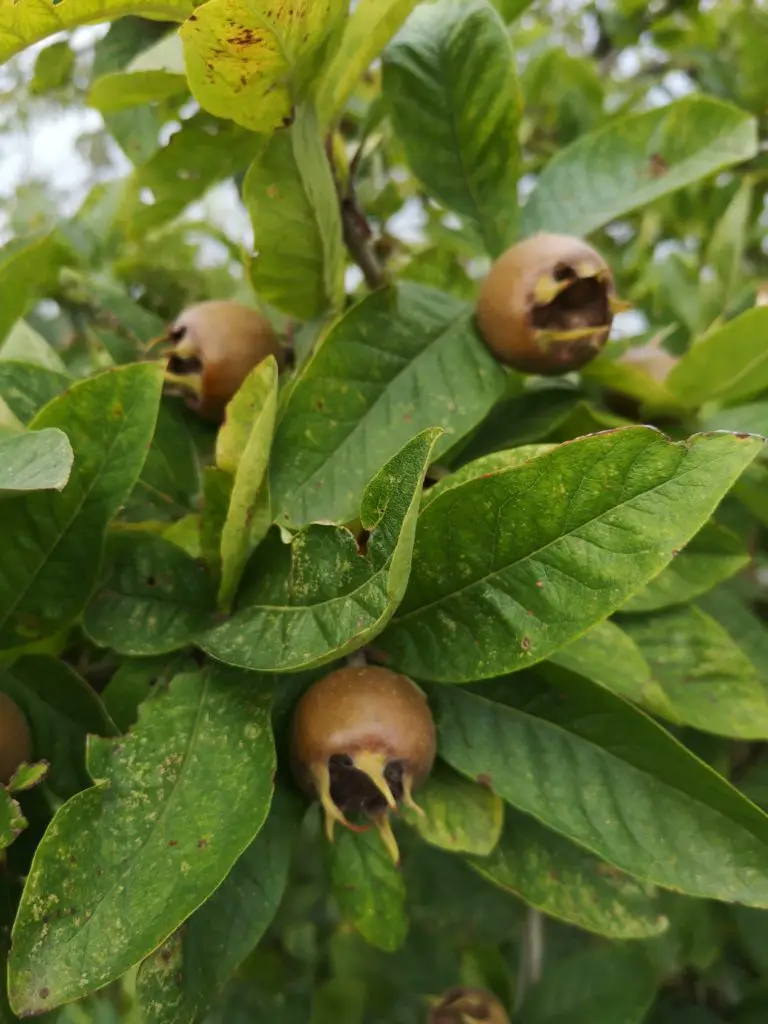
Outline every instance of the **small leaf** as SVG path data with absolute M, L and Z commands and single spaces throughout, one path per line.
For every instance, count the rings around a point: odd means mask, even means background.
M 669 389 L 689 406 L 697 406 L 712 400 L 734 403 L 754 396 L 768 387 L 768 352 L 764 343 L 768 326 L 768 307 L 754 307 L 721 326 L 714 328 L 691 346 L 670 373 L 667 382 Z
M 286 544 L 274 529 L 261 548 L 256 573 L 246 574 L 233 617 L 197 639 L 196 643 L 217 660 L 255 670 L 285 672 L 324 664 L 362 646 L 383 630 L 406 590 L 420 491 L 439 431 L 435 429 L 419 433 L 372 478 L 365 490 L 360 508 L 361 525 L 369 534 L 364 554 L 358 548 L 354 537 L 348 529 L 315 523 L 299 532 Z
M 611 121 L 607 125 L 581 138 L 561 151 L 548 163 L 522 213 L 522 234 L 527 235 L 543 230 L 583 236 L 658 198 L 707 177 L 728 166 L 753 158 L 757 144 L 755 119 L 734 106 L 708 96 L 692 95 L 668 104 Z
M 185 75 L 160 69 L 129 72 L 116 72 L 101 76 L 92 83 L 87 98 L 88 105 L 104 113 L 108 113 L 188 95 L 187 81 Z
M 270 523 L 268 501 L 266 507 L 266 515 L 256 516 L 258 498 L 267 469 L 274 428 L 277 406 L 278 368 L 275 360 L 271 355 L 253 370 L 228 406 L 226 423 L 217 440 L 217 461 L 220 467 L 235 473 L 228 509 L 221 536 L 221 580 L 219 590 L 219 606 L 227 610 L 231 606 L 243 569 L 251 553 L 267 531 Z
M 398 135 L 404 147 L 409 164 L 428 192 L 446 206 L 469 219 L 482 234 L 488 250 L 494 257 L 513 242 L 517 209 L 516 192 L 519 154 L 517 137 L 521 103 L 512 50 L 502 19 L 487 0 L 440 0 L 418 6 L 383 55 L 383 91 Z
M 415 797 L 424 815 L 408 810 L 405 814 L 406 819 L 426 841 L 435 846 L 454 852 L 461 852 L 485 856 L 493 850 L 500 836 L 504 819 L 504 807 L 502 801 L 487 788 L 471 783 L 445 765 L 438 763 L 424 787 Z
M 269 721 L 270 690 L 249 684 L 240 674 L 211 669 L 175 677 L 167 691 L 143 706 L 139 723 L 127 737 L 112 741 L 90 738 L 88 763 L 96 785 L 72 798 L 59 809 L 40 843 L 26 884 L 14 927 L 9 980 L 10 1003 L 18 1015 L 40 1013 L 103 987 L 159 946 L 219 885 L 262 826 L 271 800 L 275 756 Z
M 66 374 L 34 363 L 0 358 L 0 396 L 23 424 L 28 424 L 42 407 L 65 391 L 75 381 Z
M 29 824 L 16 800 L 15 801 L 6 788 L 0 785 L 0 851 L 8 847 Z
M 406 894 L 402 874 L 389 855 L 377 830 L 373 828 L 363 833 L 355 833 L 347 829 L 339 830 L 331 847 L 333 891 L 345 921 L 353 926 L 368 943 L 387 952 L 393 952 L 401 947 L 407 935 Z
M 40 50 L 35 61 L 33 77 L 29 87 L 31 96 L 42 96 L 49 92 L 60 89 L 69 83 L 75 63 L 75 55 L 66 39 L 53 43 Z
M 35 787 L 47 776 L 50 766 L 46 761 L 31 763 L 24 763 L 20 764 L 7 786 L 9 792 L 14 793 L 23 792 Z
M 705 525 L 665 569 L 643 589 L 631 597 L 620 609 L 621 614 L 652 611 L 686 603 L 736 574 L 749 563 L 750 556 L 739 537 L 729 529 L 711 521 Z
M 768 693 L 761 683 L 756 668 L 728 634 L 713 618 L 693 605 L 649 615 L 622 618 L 622 626 L 647 660 L 656 679 L 663 689 L 675 719 L 704 731 L 735 738 L 750 739 L 768 739 Z
M 67 392 L 45 406 L 33 421 L 30 429 L 59 428 L 67 434 L 76 456 L 68 485 L 60 492 L 39 492 L 0 503 L 0 530 L 6 536 L 29 538 L 27 543 L 15 545 L 6 552 L 0 573 L 0 647 L 6 648 L 41 639 L 66 625 L 81 612 L 97 580 L 107 525 L 130 493 L 142 468 L 155 425 L 163 375 L 158 365 L 144 363 L 104 372 L 73 385 Z
M 156 535 L 142 531 L 133 533 L 115 533 L 109 539 L 107 550 L 107 570 L 102 583 L 91 599 L 84 612 L 83 625 L 90 638 L 100 646 L 110 648 L 120 654 L 132 656 L 145 656 L 171 652 L 189 644 L 194 636 L 211 625 L 215 608 L 215 589 L 205 566 L 192 558 L 175 545 Z
M 75 454 L 66 435 L 60 429 L 46 429 L 17 435 L 0 441 L 0 496 L 33 491 L 50 490 L 61 491 L 68 481 Z
M 147 1020 L 155 1024 L 192 1024 L 202 1018 L 219 992 L 259 941 L 274 917 L 286 886 L 292 851 L 303 807 L 291 793 L 277 788 L 269 815 L 260 832 L 239 858 L 220 887 L 167 942 L 142 963 L 137 980 L 138 999 Z
M 0 249 L 0 343 L 5 339 L 14 323 L 24 314 L 44 281 L 55 279 L 62 259 L 61 247 L 52 233 L 38 232 L 32 235 L 15 239 Z M 15 42 L 24 26 L 24 10 L 29 0 L 11 6 L 0 6 L 0 63 L 6 59 L 3 52 L 11 39 Z M 45 10 L 56 10 L 43 0 L 31 0 Z M 1 358 L 27 358 L 23 352 L 13 355 L 0 353 Z M 62 369 L 60 359 L 56 368 Z M 64 0 L 66 5 L 72 0 Z
M 440 756 L 467 777 L 488 783 L 504 800 L 608 862 L 641 879 L 691 895 L 768 907 L 768 817 L 646 716 L 604 690 L 552 666 L 545 666 L 546 675 L 536 672 L 484 685 L 482 697 L 457 687 L 430 687 L 436 705 Z
M 520 466 L 469 481 L 434 500 L 419 518 L 412 571 L 406 596 L 377 645 L 390 657 L 393 665 L 417 678 L 454 682 L 472 681 L 523 668 L 549 656 L 613 612 L 672 560 L 673 555 L 705 522 L 738 475 L 760 451 L 762 440 L 734 435 L 695 435 L 686 442 L 673 443 L 651 427 L 633 426 L 577 439 Z
M 653 888 L 636 880 L 600 860 L 563 837 L 542 826 L 533 818 L 507 808 L 505 828 L 500 841 L 489 857 L 469 857 L 469 862 L 482 877 L 551 916 L 596 934 L 619 940 L 646 938 L 663 932 L 667 925 Z
M 475 333 L 470 308 L 447 294 L 407 283 L 371 294 L 337 321 L 315 349 L 290 390 L 277 427 L 270 470 L 271 497 L 279 522 L 299 527 L 314 520 L 352 521 L 366 481 L 417 432 L 436 425 L 446 431 L 434 450 L 436 458 L 481 421 L 505 390 L 505 375 Z
M 220 117 L 229 118 L 253 132 L 271 132 L 292 122 L 295 96 L 310 76 L 318 53 L 345 13 L 345 4 L 340 0 L 325 0 L 309 3 L 304 0 L 291 0 L 278 4 L 260 0 L 250 3 L 240 0 L 208 0 L 189 17 L 180 30 L 188 79 L 193 94 L 203 108 Z
M 251 281 L 261 299 L 300 319 L 311 319 L 342 305 L 344 260 L 338 200 L 314 114 L 310 109 L 302 108 L 291 131 L 272 134 L 251 164 L 243 183 L 243 201 L 251 218 L 255 255 L 250 266 Z

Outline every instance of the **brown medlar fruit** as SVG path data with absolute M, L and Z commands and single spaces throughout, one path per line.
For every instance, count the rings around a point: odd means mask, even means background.
M 5 785 L 10 781 L 21 763 L 30 761 L 32 752 L 32 739 L 27 719 L 16 703 L 5 692 L 0 692 L 0 784 Z
M 374 821 L 394 861 L 400 860 L 388 813 L 401 803 L 421 813 L 413 798 L 413 791 L 430 774 L 436 751 L 435 725 L 424 694 L 410 679 L 383 667 L 363 666 L 337 669 L 310 687 L 297 704 L 292 721 L 291 752 L 294 775 L 304 790 L 319 798 L 325 815 L 326 835 L 332 840 L 335 821 L 354 830 L 365 830 L 347 820 L 346 814 L 360 813 Z
M 276 334 L 268 319 L 257 311 L 234 301 L 211 300 L 187 307 L 170 327 L 166 338 L 175 345 L 168 355 L 166 380 L 177 386 L 184 395 L 188 406 L 207 419 L 220 420 L 226 406 L 253 368 L 271 354 L 280 362 L 281 354 Z
M 444 993 L 432 1009 L 428 1024 L 510 1024 L 509 1017 L 499 1001 L 485 989 L 459 986 Z
M 476 307 L 476 320 L 483 341 L 499 361 L 522 372 L 546 375 L 559 375 L 579 368 L 597 355 L 607 340 L 615 313 L 627 306 L 617 299 L 612 273 L 603 257 L 584 241 L 570 236 L 541 233 L 520 242 L 510 248 L 497 259 L 481 287 Z

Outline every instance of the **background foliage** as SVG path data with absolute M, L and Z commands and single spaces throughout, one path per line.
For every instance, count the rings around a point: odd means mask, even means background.
M 0 688 L 21 706 L 32 728 L 35 760 L 0 791 L 0 954 L 9 967 L 0 989 L 0 1023 L 33 1013 L 57 1024 L 239 1024 L 420 1024 L 433 998 L 453 984 L 483 985 L 523 1024 L 757 1024 L 768 1018 L 768 475 L 767 136 L 766 5 L 758 0 L 603 0 L 426 0 L 251 2 L 236 0 L 0 0 Z M 396 826 L 402 865 L 388 861 L 375 832 L 324 841 L 318 810 L 297 794 L 285 761 L 289 714 L 303 688 L 357 649 L 418 679 L 437 718 L 440 760 L 420 799 L 427 817 L 405 813 Z M 577 375 L 530 378 L 498 366 L 477 335 L 472 304 L 493 257 L 537 229 L 585 235 L 607 258 L 631 310 L 617 317 L 609 346 Z M 162 369 L 145 351 L 186 304 L 215 296 L 260 306 L 280 333 L 289 369 L 266 360 L 246 382 L 219 434 L 163 389 Z M 630 357 L 651 339 L 679 361 L 664 380 Z M 531 943 L 543 921 L 543 973 L 530 965 Z

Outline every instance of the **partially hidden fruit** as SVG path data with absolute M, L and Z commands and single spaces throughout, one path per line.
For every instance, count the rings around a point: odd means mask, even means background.
M 674 366 L 678 363 L 679 359 L 663 349 L 656 342 L 650 342 L 644 345 L 632 347 L 622 354 L 618 361 L 623 364 L 636 366 L 647 374 L 659 384 L 663 384 Z
M 525 373 L 556 375 L 578 369 L 597 355 L 607 341 L 615 313 L 627 307 L 617 298 L 612 274 L 604 258 L 584 241 L 570 236 L 540 233 L 514 245 L 497 259 L 481 287 L 476 308 L 477 325 L 484 342 L 499 361 Z
M 276 334 L 270 322 L 260 312 L 233 301 L 210 300 L 187 307 L 170 327 L 167 338 L 174 346 L 168 356 L 166 379 L 181 390 L 189 406 L 206 419 L 220 420 L 226 405 L 238 390 L 252 369 L 271 354 L 280 362 L 281 354 Z
M 361 814 L 374 822 L 395 862 L 400 858 L 389 818 L 390 811 L 396 811 L 399 803 L 420 812 L 412 793 L 431 771 L 436 751 L 435 725 L 425 696 L 410 679 L 380 666 L 345 667 L 330 673 L 307 690 L 297 704 L 292 722 L 291 751 L 293 770 L 299 784 L 310 794 L 318 797 L 324 810 L 327 837 L 332 841 L 335 822 L 358 831 L 362 829 L 348 820 L 346 814 Z
M 428 1024 L 511 1024 L 508 1015 L 498 1000 L 485 989 L 459 986 L 444 993 L 432 1009 Z
M 27 719 L 16 703 L 6 693 L 0 692 L 0 784 L 6 785 L 13 776 L 21 763 L 30 761 L 32 752 L 32 739 Z

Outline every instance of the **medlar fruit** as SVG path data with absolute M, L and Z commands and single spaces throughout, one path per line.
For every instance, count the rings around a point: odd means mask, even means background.
M 269 321 L 260 312 L 233 301 L 210 300 L 187 307 L 170 327 L 167 337 L 174 345 L 168 356 L 166 379 L 180 389 L 185 396 L 187 405 L 206 419 L 220 420 L 226 405 L 238 390 L 251 370 L 270 354 L 280 362 L 281 354 L 275 332 Z
M 16 703 L 5 692 L 0 692 L 0 784 L 6 785 L 13 776 L 21 763 L 30 761 L 32 752 L 32 739 L 27 719 Z
M 396 810 L 399 802 L 421 813 L 413 798 L 413 790 L 429 775 L 435 758 L 436 740 L 434 721 L 424 695 L 410 679 L 383 667 L 365 666 L 337 669 L 307 689 L 298 703 L 292 720 L 291 755 L 296 781 L 309 793 L 319 798 L 324 812 L 326 833 L 331 841 L 335 822 L 357 831 L 366 829 L 348 821 L 346 814 L 360 813 L 374 821 L 394 861 L 400 860 L 389 817 L 390 810 Z
M 476 320 L 483 341 L 499 361 L 522 372 L 546 375 L 559 375 L 579 368 L 597 355 L 607 340 L 615 313 L 627 306 L 616 297 L 613 276 L 605 260 L 583 240 L 570 236 L 541 233 L 517 243 L 497 259 L 481 287 L 476 308 Z
M 430 1013 L 429 1024 L 510 1024 L 508 1015 L 497 999 L 485 989 L 460 986 L 444 992 Z

